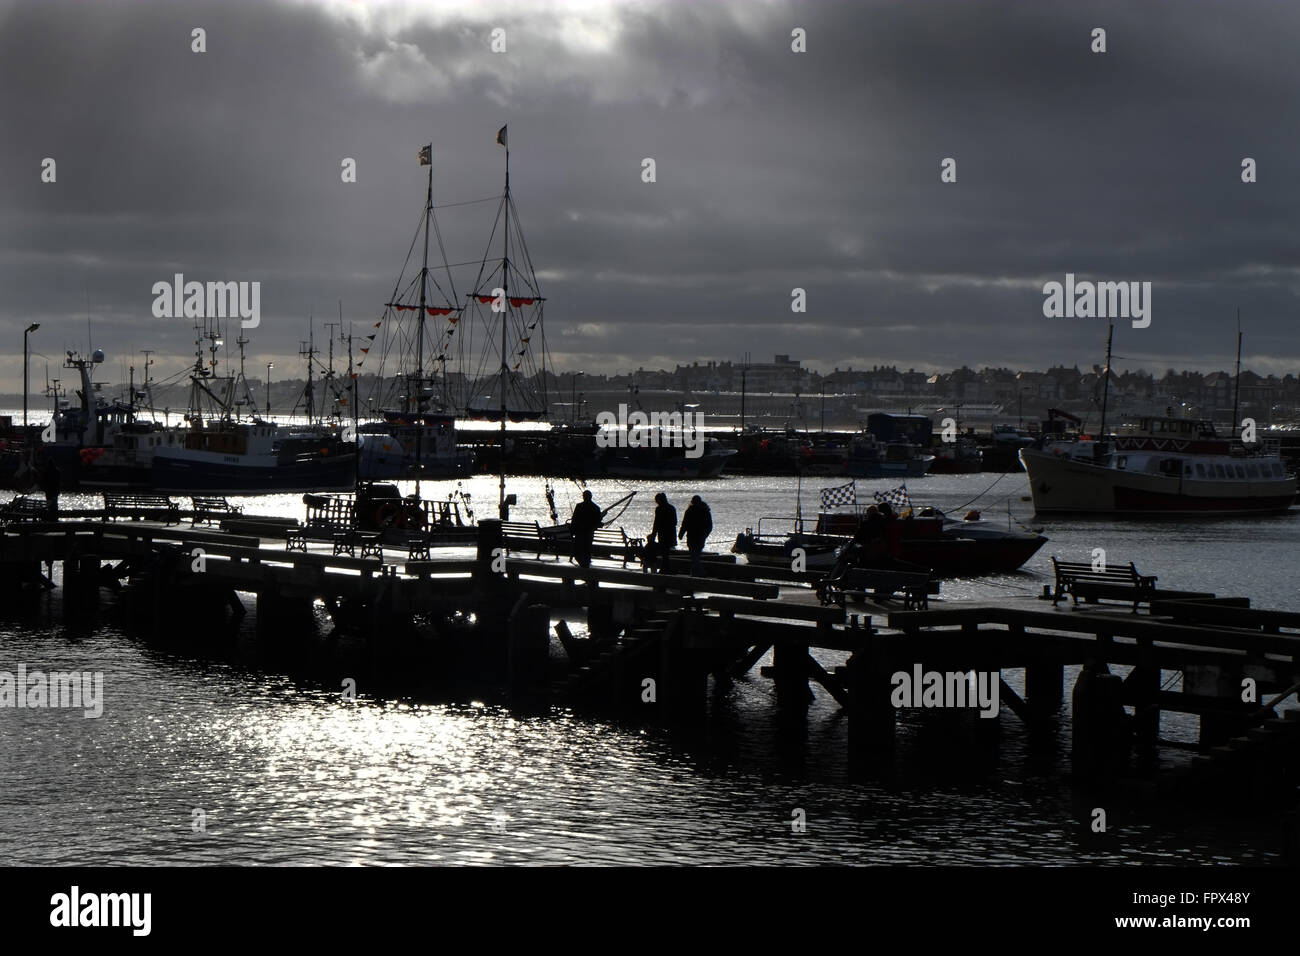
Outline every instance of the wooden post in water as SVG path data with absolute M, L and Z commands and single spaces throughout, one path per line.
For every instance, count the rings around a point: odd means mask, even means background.
M 1197 664 L 1184 667 L 1183 689 L 1185 693 L 1219 698 L 1229 705 L 1241 702 L 1241 671 L 1217 664 Z M 1243 732 L 1250 723 L 1242 717 L 1237 717 L 1229 713 L 1216 714 L 1203 712 L 1200 717 L 1199 743 L 1205 747 L 1221 746 L 1231 738 Z
M 1064 698 L 1064 666 L 1059 660 L 1051 658 L 1043 649 L 1031 651 L 1025 670 L 1025 702 L 1028 713 L 1035 719 L 1049 718 L 1058 714 Z M 1025 632 L 1023 622 L 1018 620 L 1008 625 L 1008 633 L 1012 643 L 1017 649 L 1025 647 Z
M 1073 727 L 1072 762 L 1075 773 L 1082 777 L 1105 777 L 1126 763 L 1129 749 L 1129 719 L 1122 706 L 1122 679 L 1105 671 L 1105 665 L 1090 661 L 1082 669 L 1074 688 L 1072 721 Z
M 896 720 L 896 711 L 891 700 L 892 688 L 892 665 L 880 638 L 869 638 L 865 648 L 853 654 L 847 662 L 847 686 L 849 697 L 849 720 L 848 737 L 850 765 L 854 772 L 866 771 L 874 763 L 888 758 L 894 747 Z
M 1026 705 L 1032 715 L 1041 718 L 1048 718 L 1058 714 L 1064 698 L 1063 688 L 1064 682 L 1064 666 L 1059 662 L 1044 659 L 1029 663 L 1026 667 L 1025 678 Z
M 81 554 L 70 556 L 64 560 L 64 612 L 66 617 L 72 619 L 84 619 L 94 615 L 98 608 L 100 558 L 96 555 Z
M 548 686 L 550 608 L 539 603 L 515 609 L 509 619 L 508 658 L 508 688 L 511 700 L 535 700 L 545 697 Z
M 806 710 L 814 695 L 809 687 L 808 645 L 779 642 L 774 645 L 773 652 L 774 679 L 777 695 L 778 706 Z
M 669 721 L 680 724 L 697 722 L 705 716 L 707 709 L 707 670 L 697 658 L 697 653 L 685 648 L 685 623 L 680 617 L 665 630 L 660 640 L 660 673 L 656 696 L 662 707 L 661 711 Z
M 1152 641 L 1148 638 L 1139 638 L 1137 642 L 1139 650 L 1139 661 L 1124 682 L 1134 690 L 1134 729 L 1136 746 L 1148 753 L 1153 752 L 1158 742 L 1160 720 L 1159 697 L 1161 676 L 1159 667 L 1154 664 Z

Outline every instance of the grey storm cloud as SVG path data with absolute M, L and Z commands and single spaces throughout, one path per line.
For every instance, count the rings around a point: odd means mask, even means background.
M 467 290 L 488 240 L 494 204 L 449 205 L 498 195 L 504 166 L 494 132 L 510 124 L 512 190 L 547 301 L 547 341 L 557 365 L 610 371 L 784 352 L 821 367 L 893 362 L 907 367 L 1092 365 L 1103 352 L 1104 320 L 1044 318 L 1042 284 L 1065 276 L 1153 282 L 1152 327 L 1116 330 L 1121 367 L 1227 367 L 1237 308 L 1242 309 L 1248 364 L 1260 371 L 1295 371 L 1296 252 L 1300 7 L 1285 3 L 771 2 L 607 3 L 22 2 L 0 4 L 0 379 L 17 382 L 22 327 L 41 322 L 32 347 L 49 357 L 86 344 L 87 320 L 114 369 L 140 348 L 157 348 L 160 371 L 186 365 L 194 337 L 186 320 L 153 318 L 151 285 L 180 271 L 193 280 L 261 280 L 262 325 L 251 333 L 250 359 L 292 371 L 309 320 L 374 322 L 393 288 L 419 218 L 425 184 L 416 151 L 432 140 L 440 230 L 458 289 Z M 942 158 L 957 160 L 957 183 L 939 182 Z M 1258 183 L 1241 183 L 1241 160 L 1258 161 Z M 1107 53 L 1090 52 L 1092 28 L 1107 30 Z M 40 182 L 42 158 L 57 160 L 57 183 Z M 808 312 L 790 312 L 794 287 L 807 290 Z M 657 183 L 641 182 L 642 158 L 656 159 Z M 357 183 L 340 181 L 344 157 L 357 160 Z M 193 28 L 206 30 L 207 53 L 191 52 Z M 807 53 L 791 52 L 793 28 L 806 30 Z M 506 53 L 489 49 L 495 28 L 505 30 Z

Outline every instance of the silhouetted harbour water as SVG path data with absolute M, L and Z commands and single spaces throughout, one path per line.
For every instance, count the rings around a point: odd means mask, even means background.
M 1277 821 L 1107 802 L 1110 832 L 1098 837 L 1084 825 L 1095 802 L 1068 786 L 1068 723 L 1047 739 L 1028 736 L 1016 717 L 1003 716 L 1000 752 L 980 754 L 952 719 L 902 718 L 894 773 L 879 782 L 853 782 L 847 773 L 846 723 L 834 702 L 818 698 L 803 722 L 778 713 L 773 688 L 757 671 L 713 698 L 704 734 L 686 739 L 561 713 L 527 717 L 476 704 L 438 705 L 366 696 L 345 705 L 337 688 L 305 677 L 249 667 L 230 656 L 203 658 L 123 634 L 106 616 L 83 634 L 65 632 L 54 595 L 52 607 L 27 620 L 0 619 L 0 669 L 92 670 L 105 673 L 104 717 L 87 721 L 78 710 L 0 710 L 0 753 L 7 783 L 0 791 L 0 855 L 22 864 L 121 863 L 353 864 L 492 863 L 924 863 L 1273 862 L 1282 844 Z M 1248 595 L 1256 606 L 1298 607 L 1293 557 L 1300 534 L 1295 517 L 1204 523 L 1032 522 L 1022 475 L 1009 475 L 977 504 L 990 517 L 1007 513 L 1044 529 L 1051 540 L 1023 573 L 944 583 L 943 599 L 1039 592 L 1052 554 L 1085 556 L 1096 546 L 1175 587 Z M 697 487 L 667 488 L 677 503 L 700 491 L 713 506 L 717 551 L 760 516 L 792 512 L 794 479 L 732 478 Z M 996 475 L 931 477 L 908 485 L 916 501 L 950 509 L 981 493 Z M 645 489 L 620 522 L 639 535 L 648 525 L 655 484 L 594 481 L 595 498 L 608 502 L 632 487 Z M 513 479 L 518 517 L 548 520 L 541 480 Z M 495 478 L 465 481 L 479 517 L 495 514 Z M 251 511 L 301 515 L 300 495 L 242 500 Z M 1195 725 L 1167 715 L 1164 736 L 1190 736 Z M 815 511 L 817 488 L 843 479 L 804 482 L 804 505 Z M 578 486 L 558 483 L 559 504 L 573 507 Z M 794 810 L 806 813 L 806 833 L 791 831 Z M 455 482 L 426 484 L 426 494 L 445 495 Z M 194 832 L 195 809 L 205 813 L 205 832 Z M 859 481 L 861 494 L 892 484 Z

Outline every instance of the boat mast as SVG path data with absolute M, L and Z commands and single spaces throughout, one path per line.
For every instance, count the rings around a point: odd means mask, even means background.
M 1104 379 L 1102 413 L 1101 418 L 1100 439 L 1103 444 L 1106 439 L 1106 422 L 1108 398 L 1108 388 L 1111 369 L 1112 342 L 1114 325 L 1110 324 L 1108 328 L 1105 375 Z
M 1240 372 L 1242 337 L 1240 322 L 1240 311 L 1238 307 L 1237 314 L 1237 351 L 1234 381 L 1234 396 L 1233 413 L 1231 425 L 1231 433 L 1241 436 L 1238 416 L 1239 406 Z
M 309 425 L 314 423 L 315 415 L 313 368 L 313 358 L 316 353 L 314 346 L 314 315 L 310 315 L 309 320 L 309 340 L 300 340 L 300 355 L 305 357 L 307 370 L 306 383 L 303 395 Z
M 359 431 L 358 388 L 358 374 L 353 363 L 353 355 L 352 346 L 353 334 L 350 322 L 347 339 L 348 349 L 348 367 L 351 389 L 351 396 L 353 424 L 353 436 L 356 447 L 354 453 L 354 489 L 359 479 L 359 470 L 361 453 L 361 441 Z M 341 300 L 340 302 L 340 323 L 341 321 Z
M 156 418 L 156 412 L 154 408 L 152 395 L 150 387 L 149 368 L 153 363 L 150 356 L 157 350 L 150 349 L 141 350 L 145 358 L 144 365 L 144 379 L 142 387 L 142 397 L 147 400 L 151 418 Z
M 500 440 L 499 515 L 501 520 L 508 520 L 508 513 L 505 501 L 506 431 L 507 334 L 509 310 L 509 290 L 508 286 L 509 270 L 508 248 L 510 199 L 509 194 L 509 151 L 508 142 L 503 143 L 506 149 L 504 207 L 502 282 L 503 302 L 501 333 L 500 408 L 501 419 L 499 436 Z
M 423 348 L 426 311 L 426 289 L 428 274 L 429 225 L 432 213 L 432 165 L 430 148 L 430 160 L 428 175 L 424 227 L 423 259 L 420 282 L 419 309 L 417 324 L 417 362 L 415 407 L 416 419 L 415 435 L 416 439 L 415 458 L 415 494 L 418 499 L 421 492 L 420 480 L 422 469 L 422 436 L 424 424 L 423 414 Z M 408 395 L 408 411 L 410 406 Z

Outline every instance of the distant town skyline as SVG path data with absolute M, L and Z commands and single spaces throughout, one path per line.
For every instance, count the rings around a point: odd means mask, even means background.
M 806 426 L 826 422 L 835 427 L 860 423 L 867 410 L 916 411 L 986 422 L 993 420 L 1031 421 L 1053 407 L 1084 417 L 1100 413 L 1105 370 L 1102 364 L 1017 370 L 1004 367 L 960 368 L 935 372 L 889 366 L 821 372 L 787 355 L 776 355 L 773 362 L 734 363 L 714 361 L 607 374 L 599 371 L 546 372 L 548 408 L 552 421 L 590 421 L 600 412 L 613 412 L 620 404 L 663 412 L 689 407 L 702 409 L 715 426 L 748 413 L 750 420 L 785 421 Z M 1232 408 L 1264 425 L 1300 426 L 1300 375 L 1262 375 L 1242 367 L 1239 387 L 1233 370 L 1167 370 L 1163 372 L 1112 369 L 1108 395 L 1114 415 L 1172 415 L 1226 421 Z M 249 399 L 234 408 L 239 415 L 262 415 L 269 406 L 274 416 L 305 413 L 305 377 L 289 369 L 268 390 L 264 377 L 248 374 Z M 350 417 L 351 394 L 348 375 L 338 370 L 331 386 L 317 368 L 314 407 L 316 414 Z M 152 391 L 154 409 L 182 410 L 189 385 L 173 376 L 162 378 Z M 376 410 L 375 375 L 358 375 L 358 405 L 363 414 Z M 128 383 L 96 375 L 103 399 L 125 397 Z M 33 417 L 40 421 L 48 414 L 50 396 L 33 394 L 29 403 Z M 459 376 L 452 375 L 448 386 L 452 413 L 463 413 L 454 396 L 464 394 Z M 75 392 L 67 378 L 59 382 L 65 400 Z M 0 395 L 16 407 L 21 395 Z

